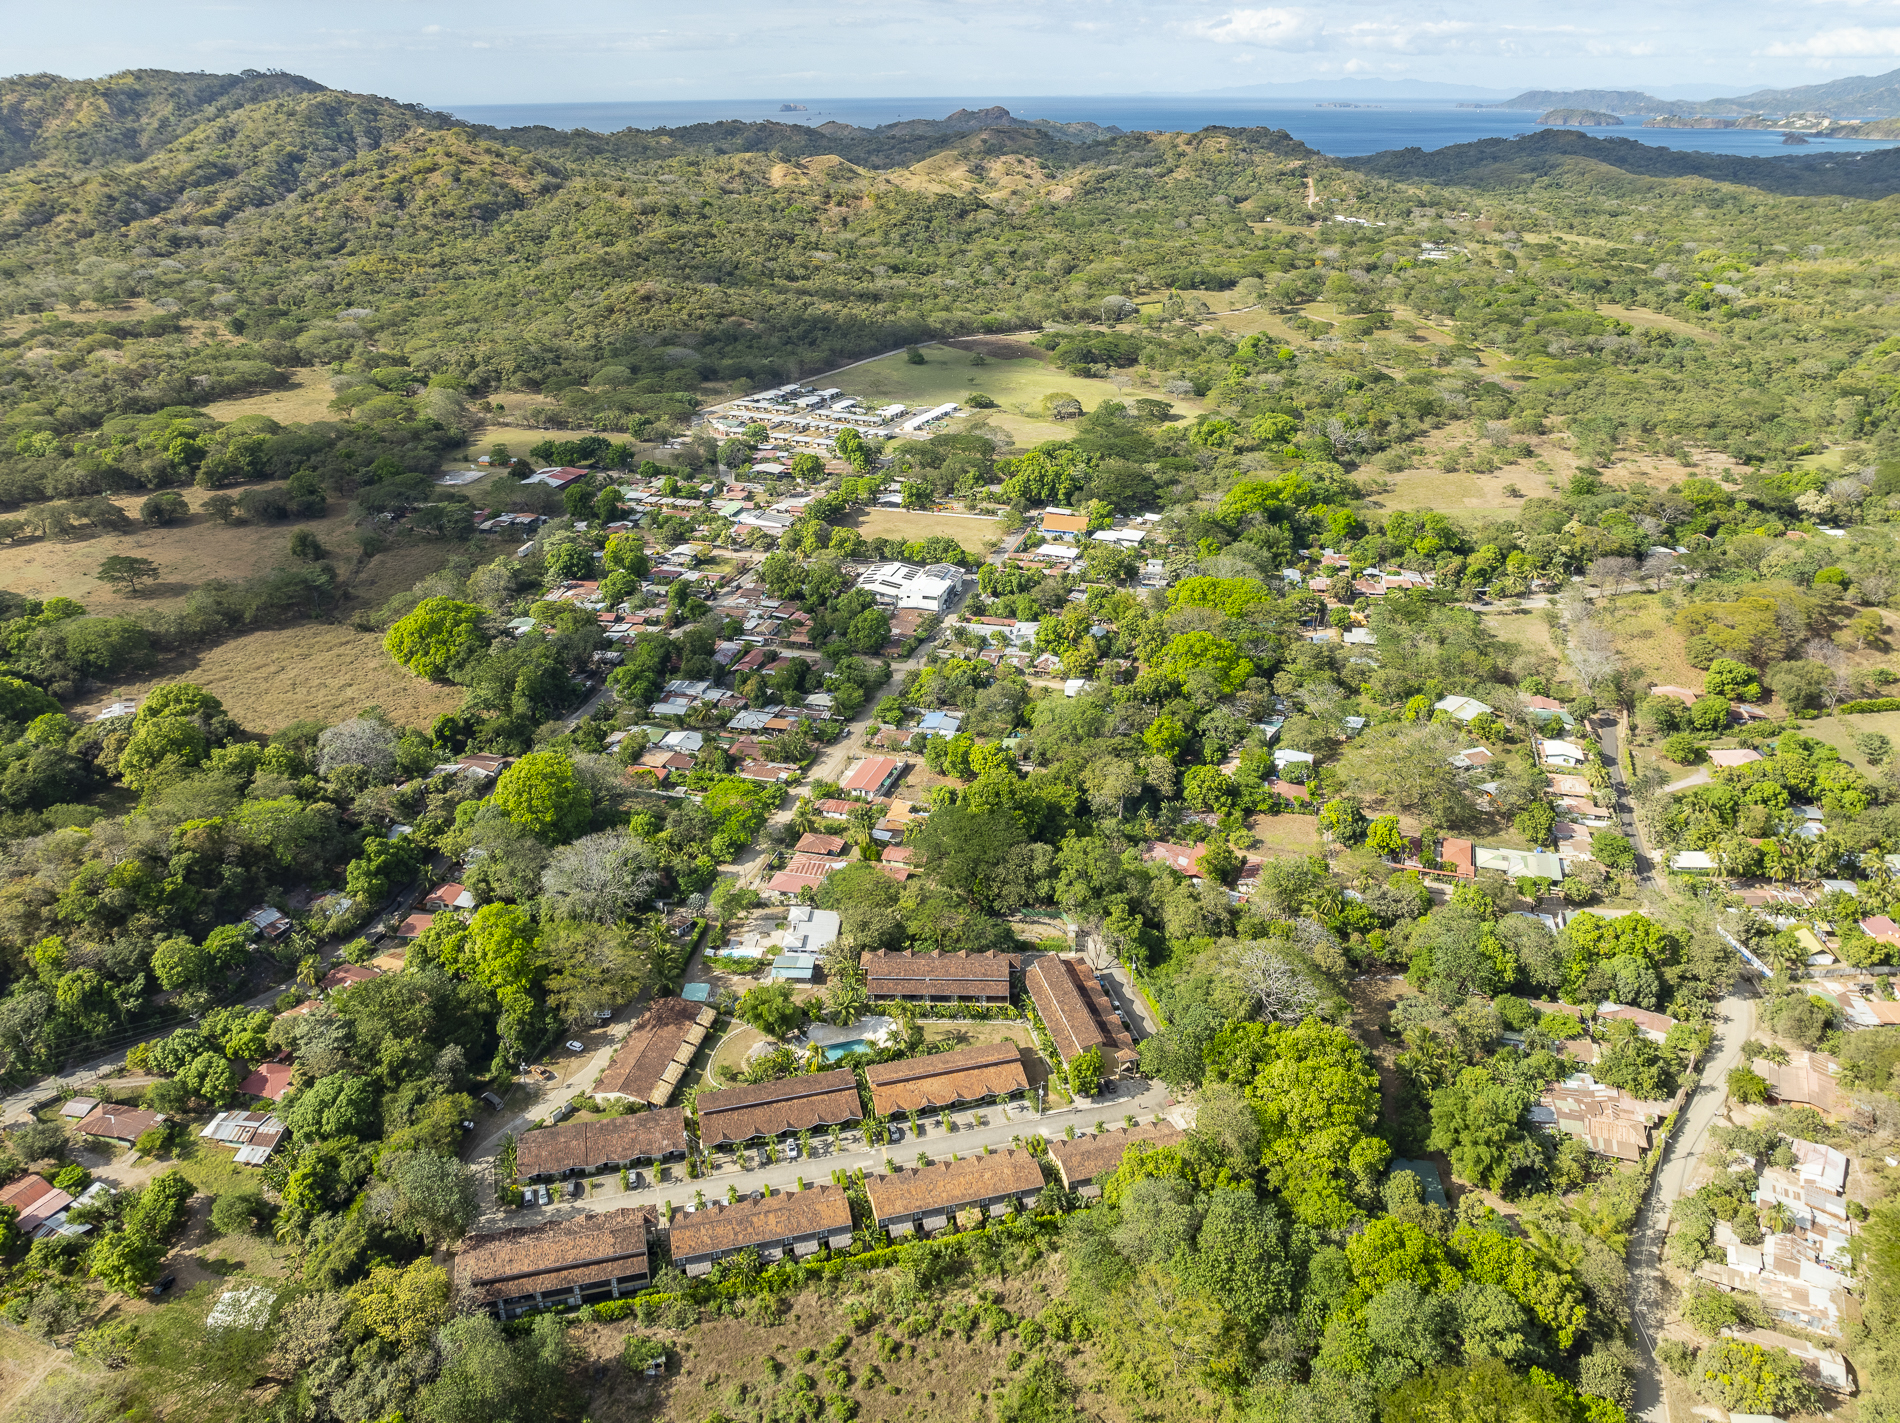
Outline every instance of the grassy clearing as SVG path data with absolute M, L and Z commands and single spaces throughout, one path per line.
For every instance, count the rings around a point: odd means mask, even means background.
M 1883 734 L 1900 746 L 1900 711 L 1823 718 L 1804 725 L 1802 733 L 1835 747 L 1842 753 L 1842 757 L 1871 778 L 1878 779 L 1884 774 L 1881 769 L 1869 761 L 1854 745 L 1853 737 L 1867 733 Z
M 1293 857 L 1317 854 L 1320 847 L 1317 817 L 1300 814 L 1256 815 L 1249 826 L 1260 839 L 1259 853 L 1267 857 Z
M 213 491 L 194 489 L 179 490 L 194 512 L 185 521 L 158 529 L 141 526 L 126 534 L 80 532 L 76 537 L 58 540 L 37 540 L 9 546 L 6 551 L 7 585 L 14 591 L 42 599 L 61 595 L 81 601 L 98 614 L 176 607 L 194 587 L 211 579 L 242 580 L 288 560 L 287 544 L 293 529 L 309 529 L 337 559 L 341 569 L 348 569 L 355 556 L 348 500 L 331 500 L 323 518 L 275 523 L 222 525 L 199 512 Z M 145 556 L 160 566 L 160 579 L 129 598 L 93 578 L 102 560 L 111 555 Z M 110 496 L 135 521 L 147 491 Z
M 321 370 L 302 368 L 288 371 L 290 382 L 286 388 L 256 395 L 211 403 L 201 408 L 215 419 L 226 423 L 248 415 L 264 415 L 284 425 L 332 420 L 339 417 L 329 407 L 334 394 L 330 386 L 328 373 Z
M 99 701 L 119 695 L 141 697 L 159 683 L 184 679 L 199 684 L 221 699 L 229 712 L 248 730 L 270 732 L 302 719 L 316 718 L 332 724 L 375 705 L 400 724 L 425 728 L 437 717 L 461 704 L 462 689 L 424 682 L 396 666 L 382 650 L 380 636 L 333 624 L 307 624 L 244 634 L 202 651 L 164 660 L 147 678 L 116 684 Z
M 1652 311 L 1609 304 L 1598 304 L 1597 313 L 1639 328 L 1657 328 L 1692 337 L 1699 340 L 1713 341 L 1719 339 L 1710 332 L 1674 317 Z
M 953 538 L 967 550 L 980 553 L 986 543 L 1004 537 L 1001 522 L 965 517 L 947 517 L 941 514 L 872 508 L 845 522 L 866 538 L 889 537 L 908 541 L 943 535 Z
M 1500 638 L 1520 645 L 1542 656 L 1556 658 L 1557 650 L 1552 640 L 1550 629 L 1540 610 L 1527 609 L 1513 612 L 1487 612 L 1481 616 L 1485 626 Z
M 75 1366 L 69 1354 L 39 1341 L 17 1328 L 0 1328 L 0 1417 L 19 1417 L 26 1397 L 52 1374 L 73 1370 Z
M 920 409 L 951 401 L 964 402 L 969 393 L 980 392 L 997 401 L 999 410 L 979 411 L 971 419 L 983 419 L 1008 433 L 1020 445 L 1030 445 L 1065 437 L 1070 427 L 1042 417 L 1038 406 L 1045 395 L 1066 391 L 1090 409 L 1105 400 L 1129 400 L 1141 394 L 1160 394 L 1136 386 L 1131 378 L 1124 378 L 1127 390 L 1109 380 L 1074 377 L 1047 363 L 1042 355 L 990 356 L 986 365 L 971 366 L 969 348 L 934 344 L 922 348 L 927 361 L 922 365 L 911 365 L 901 353 L 866 362 L 826 378 L 872 407 L 898 402 Z M 1192 416 L 1205 407 L 1195 398 L 1169 396 L 1177 412 Z

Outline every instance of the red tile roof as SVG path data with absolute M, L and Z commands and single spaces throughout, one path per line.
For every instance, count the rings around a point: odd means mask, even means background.
M 916 1217 L 948 1216 L 957 1211 L 1040 1192 L 1044 1183 L 1036 1158 L 1025 1150 L 1008 1149 L 987 1155 L 970 1156 L 957 1161 L 938 1161 L 922 1167 L 894 1168 L 887 1174 L 866 1176 L 864 1185 L 871 1210 L 879 1223 Z
M 700 1140 L 710 1146 L 860 1120 L 862 1112 L 855 1075 L 847 1068 L 713 1091 L 701 1090 L 696 1099 Z
M 1101 1047 L 1105 1066 L 1131 1064 L 1139 1058 L 1131 1035 L 1115 1014 L 1111 1000 L 1088 969 L 1075 960 L 1052 954 L 1039 959 L 1025 972 L 1025 984 L 1065 1063 L 1095 1047 Z
M 800 1192 L 782 1192 L 756 1200 L 741 1200 L 734 1204 L 712 1203 L 696 1211 L 675 1213 L 669 1230 L 672 1259 L 678 1262 L 714 1257 L 752 1247 L 779 1247 L 802 1238 L 828 1239 L 835 1244 L 848 1244 L 852 1227 L 851 1208 L 844 1189 L 835 1185 L 823 1185 Z
M 713 1007 L 676 998 L 655 999 L 635 1023 L 592 1089 L 595 1096 L 626 1097 L 662 1106 L 670 1097 L 716 1017 Z
M 77 1129 L 81 1134 L 105 1137 L 126 1142 L 135 1142 L 141 1135 L 164 1122 L 165 1118 L 160 1114 L 146 1110 L 114 1106 L 107 1104 L 97 1109 L 80 1122 Z
M 1118 1167 L 1126 1150 L 1133 1145 L 1160 1147 L 1175 1145 L 1185 1138 L 1185 1132 L 1166 1122 L 1157 1125 L 1150 1124 L 1081 1136 L 1071 1140 L 1050 1140 L 1049 1151 L 1065 1184 L 1073 1190 L 1087 1184 Z
M 979 1045 L 870 1067 L 865 1070 L 876 1112 L 883 1117 L 903 1112 L 932 1110 L 1012 1092 L 1026 1092 L 1029 1085 L 1020 1050 L 1013 1041 Z
M 518 1176 L 556 1175 L 577 1170 L 586 1172 L 639 1160 L 685 1153 L 688 1145 L 683 1107 L 671 1107 L 593 1121 L 564 1123 L 522 1133 L 517 1141 L 516 1167 Z
M 35 1174 L 30 1174 L 0 1190 L 0 1205 L 11 1205 L 18 1211 L 17 1228 L 28 1235 L 49 1218 L 72 1203 L 74 1197 Z
M 265 1098 L 274 1101 L 282 1097 L 290 1088 L 294 1074 L 293 1065 L 286 1063 L 262 1063 L 239 1084 L 237 1089 L 241 1094 Z

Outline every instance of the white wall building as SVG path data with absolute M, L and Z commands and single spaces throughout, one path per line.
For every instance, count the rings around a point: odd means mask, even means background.
M 891 603 L 900 609 L 916 609 L 936 613 L 943 613 L 953 604 L 961 590 L 962 572 L 953 565 L 935 564 L 921 567 L 899 563 L 886 563 L 870 567 L 859 579 L 855 587 L 873 594 L 880 602 Z

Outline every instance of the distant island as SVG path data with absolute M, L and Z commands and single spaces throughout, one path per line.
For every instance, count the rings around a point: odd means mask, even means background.
M 1338 109 L 1382 109 L 1384 105 L 1374 104 L 1365 104 L 1346 101 L 1326 101 L 1313 104 L 1315 108 Z
M 1616 114 L 1602 110 L 1578 108 L 1554 108 L 1545 113 L 1535 121 L 1541 125 L 1589 127 L 1621 126 L 1624 120 Z
M 806 112 L 808 107 L 802 104 L 788 103 L 782 103 L 779 107 L 779 112 Z

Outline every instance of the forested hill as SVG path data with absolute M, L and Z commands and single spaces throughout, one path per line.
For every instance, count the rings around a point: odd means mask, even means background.
M 182 73 L 162 70 L 128 70 L 100 79 L 71 81 L 48 73 L 0 78 L 0 172 L 40 161 L 78 169 L 145 158 L 193 128 L 245 107 L 280 95 L 323 92 L 324 86 L 300 76 L 252 71 L 235 74 Z
M 1580 133 L 1548 130 L 1512 139 L 1491 138 L 1429 151 L 1414 147 L 1339 160 L 1346 167 L 1387 178 L 1483 188 L 1512 187 L 1551 176 L 1572 165 L 1598 165 L 1634 176 L 1669 179 L 1700 178 L 1784 195 L 1878 197 L 1900 192 L 1900 149 L 1848 154 L 1835 150 L 1820 153 L 1763 158 L 1667 149 L 1626 138 L 1602 138 Z

